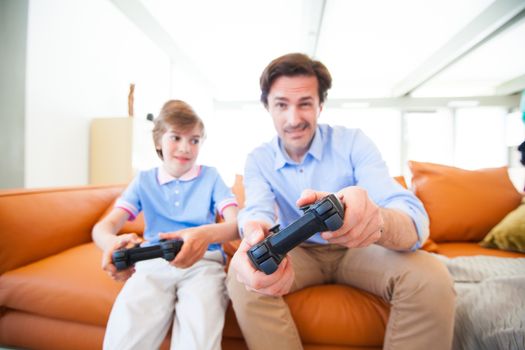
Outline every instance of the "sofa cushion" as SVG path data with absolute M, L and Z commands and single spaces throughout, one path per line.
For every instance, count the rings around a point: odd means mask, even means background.
M 500 249 L 525 253 L 525 199 L 520 206 L 511 212 L 499 223 L 494 227 L 490 231 L 480 244 L 482 247 Z
M 303 343 L 318 344 L 326 344 L 344 346 L 382 347 L 385 330 L 389 314 L 389 305 L 378 297 L 355 288 L 332 284 L 309 287 L 285 296 L 286 301 L 294 318 Z
M 0 276 L 0 305 L 8 309 L 14 309 L 60 320 L 70 321 L 99 326 L 105 326 L 113 303 L 120 289 L 122 284 L 111 279 L 102 269 L 100 264 L 102 253 L 93 243 L 87 243 L 34 263 L 8 272 Z
M 102 343 L 105 331 L 104 327 L 83 324 L 69 321 L 59 320 L 23 312 L 9 310 L 3 314 L 0 320 L 0 345 L 12 347 L 16 349 L 32 349 L 75 350 L 85 350 L 102 349 Z
M 474 241 L 478 242 L 483 239 L 492 227 L 502 220 L 505 215 L 517 207 L 521 200 L 521 196 L 514 186 L 509 178 L 506 167 L 485 169 L 472 171 L 438 164 L 409 161 L 409 166 L 412 173 L 412 187 L 416 195 L 423 203 L 430 219 L 430 238 L 436 242 L 455 241 Z

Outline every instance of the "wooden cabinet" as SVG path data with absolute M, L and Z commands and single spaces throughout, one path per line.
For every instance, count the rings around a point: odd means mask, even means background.
M 133 118 L 129 117 L 111 117 L 107 118 L 96 118 L 92 120 L 90 130 L 89 178 L 89 183 L 94 185 L 109 184 L 127 184 L 132 178 L 134 173 L 133 166 Z

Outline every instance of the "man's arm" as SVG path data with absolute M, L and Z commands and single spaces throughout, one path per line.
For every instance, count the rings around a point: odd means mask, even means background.
M 371 237 L 365 243 L 373 242 L 395 250 L 413 250 L 419 248 L 427 238 L 429 233 L 428 224 L 428 217 L 422 204 L 414 194 L 398 185 L 389 174 L 388 169 L 377 147 L 369 137 L 361 131 L 357 132 L 349 150 L 350 154 L 350 164 L 354 171 L 355 187 L 344 188 L 339 192 L 348 192 L 347 196 L 357 195 L 362 192 L 363 201 L 355 202 L 352 210 L 359 215 L 364 210 L 362 206 L 369 202 L 373 202 L 370 207 L 375 205 L 380 208 L 380 214 L 383 221 L 383 231 L 379 236 L 365 230 L 359 234 L 359 225 L 352 234 L 355 246 L 361 246 L 359 240 L 361 235 Z M 372 220 L 370 230 L 377 230 L 377 224 L 379 220 Z M 367 219 L 365 214 L 363 220 Z
M 377 244 L 393 250 L 410 250 L 416 243 L 418 239 L 416 228 L 411 218 L 405 213 L 399 210 L 385 208 L 381 208 L 380 212 L 384 222 L 384 227 L 381 236 L 376 243 Z
M 244 176 L 243 180 L 245 192 L 245 207 L 239 212 L 238 219 L 239 229 L 242 237 L 246 234 L 245 230 L 248 222 L 260 222 L 269 227 L 273 226 L 276 220 L 275 205 L 275 197 L 270 185 L 267 181 L 261 174 L 261 170 L 256 155 L 250 154 L 246 160 Z

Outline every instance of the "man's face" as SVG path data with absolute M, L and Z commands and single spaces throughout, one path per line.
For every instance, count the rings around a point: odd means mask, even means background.
M 318 82 L 316 76 L 281 76 L 274 81 L 270 89 L 268 96 L 268 110 L 272 116 L 275 128 L 289 156 L 295 161 L 301 161 L 308 150 L 316 130 L 318 117 L 322 109 L 319 99 L 318 92 Z

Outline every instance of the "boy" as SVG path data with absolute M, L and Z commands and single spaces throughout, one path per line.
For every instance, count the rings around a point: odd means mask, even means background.
M 93 230 L 93 240 L 103 251 L 102 267 L 112 278 L 126 282 L 115 302 L 108 322 L 104 342 L 104 349 L 158 349 L 172 323 L 171 349 L 220 349 L 220 345 L 227 299 L 224 283 L 225 276 L 223 254 L 219 243 L 238 238 L 236 219 L 237 204 L 231 192 L 226 186 L 214 168 L 195 164 L 205 132 L 203 122 L 185 101 L 171 100 L 164 104 L 158 117 L 154 120 L 153 137 L 157 153 L 162 161 L 162 165 L 156 168 L 140 172 L 127 188 L 109 215 L 96 224 Z M 140 238 L 134 233 L 116 235 L 127 220 L 133 220 L 143 209 L 145 217 L 144 244 L 155 244 L 161 239 L 183 239 L 182 249 L 171 263 L 161 258 L 138 262 L 135 266 L 123 271 L 117 271 L 110 258 L 115 250 L 141 242 Z M 216 210 L 224 219 L 223 223 L 214 224 Z

